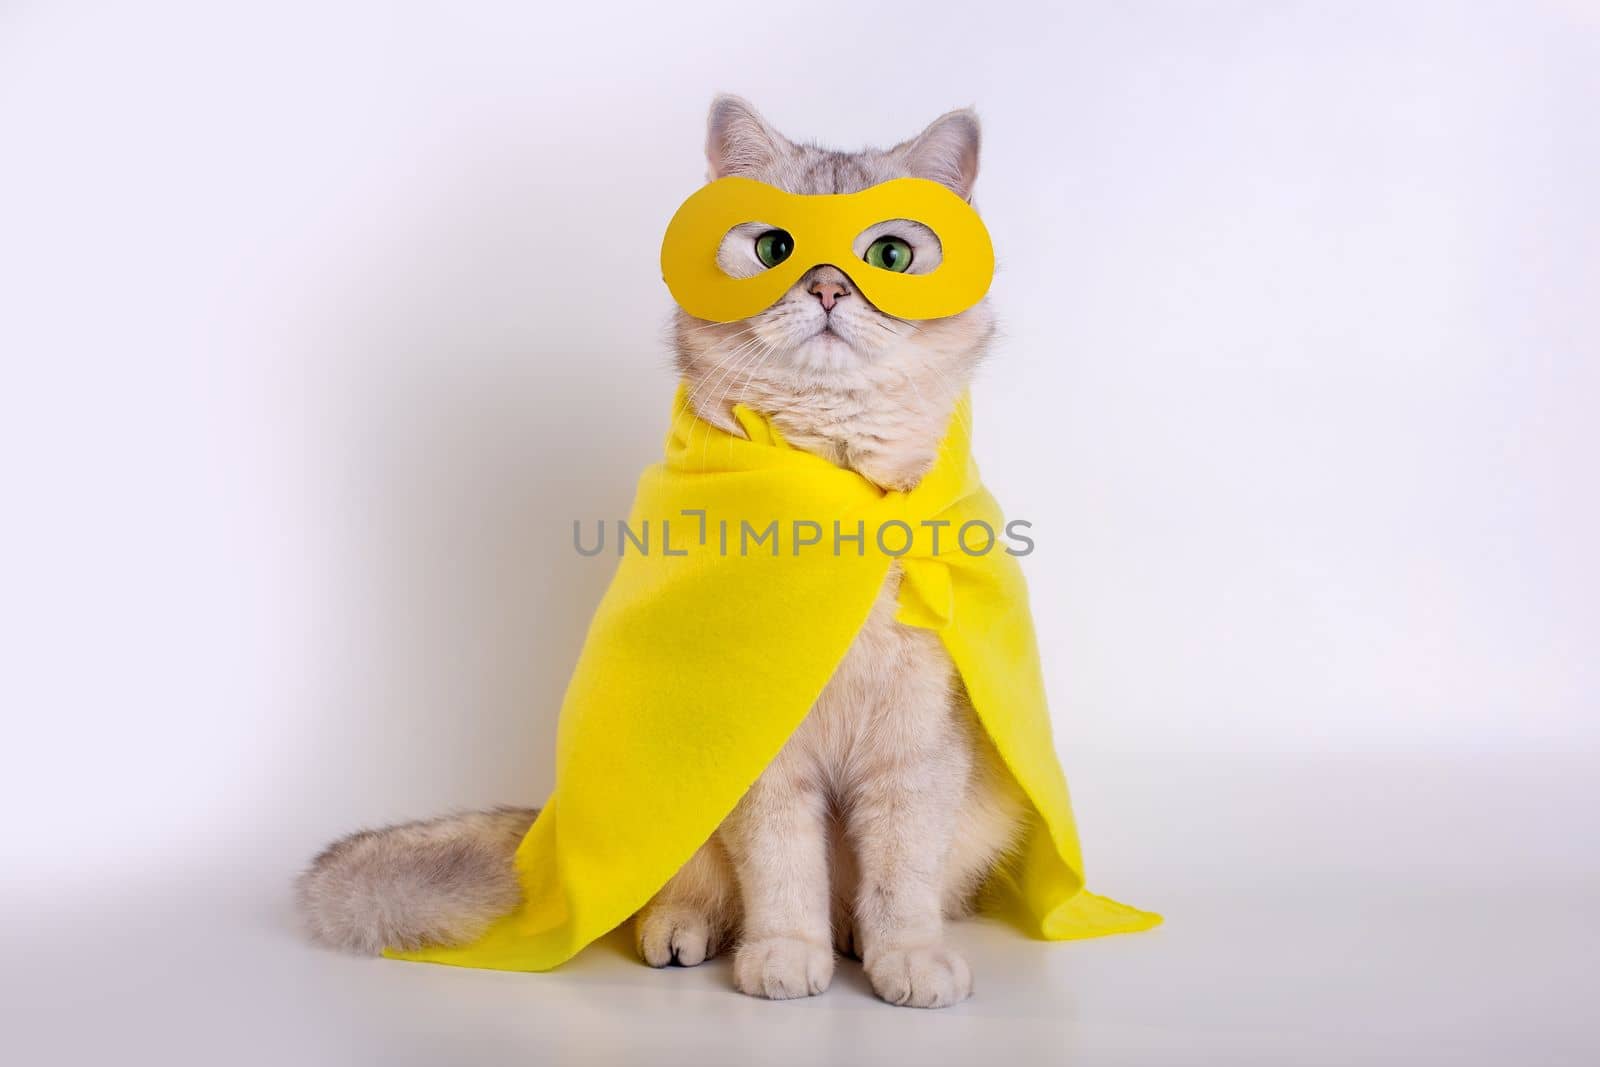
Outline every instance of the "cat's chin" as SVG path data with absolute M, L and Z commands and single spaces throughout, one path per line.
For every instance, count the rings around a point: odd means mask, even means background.
M 841 370 L 857 366 L 863 361 L 864 357 L 851 343 L 838 333 L 824 327 L 794 347 L 791 357 L 795 364 L 809 370 Z

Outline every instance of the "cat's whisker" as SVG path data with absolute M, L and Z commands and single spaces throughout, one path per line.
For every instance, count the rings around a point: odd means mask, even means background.
M 680 332 L 688 334 L 700 334 L 713 330 L 735 326 L 735 322 L 721 322 L 707 321 L 695 326 L 680 328 Z M 746 333 L 755 328 L 753 324 L 738 331 L 738 333 Z
M 751 345 L 758 342 L 760 338 L 755 338 L 740 343 L 724 354 L 713 375 L 734 360 L 747 348 Z M 691 404 L 696 400 L 701 390 L 711 381 L 709 376 L 692 389 L 689 398 Z M 758 327 L 753 325 L 740 333 L 744 334 L 753 334 Z
M 736 391 L 742 395 L 746 387 L 748 387 L 753 379 L 755 369 L 763 359 L 775 350 L 775 346 L 765 344 L 764 349 L 757 358 L 749 361 L 745 365 L 746 373 Z M 733 446 L 731 438 L 728 445 L 729 461 L 731 463 Z
M 719 338 L 723 343 L 730 344 L 756 332 L 761 324 L 752 322 L 725 338 Z M 706 383 L 708 379 L 703 378 L 699 383 L 691 388 L 688 401 L 692 407 Z M 744 343 L 740 343 L 724 356 L 723 362 L 718 365 L 719 369 L 727 360 L 732 358 L 744 347 Z M 717 327 L 726 324 L 710 324 Z
M 742 361 L 748 352 L 758 351 L 759 338 L 753 338 L 737 347 L 727 354 L 717 368 L 690 393 L 689 404 L 699 420 L 708 424 L 704 433 L 709 434 L 709 422 L 699 408 L 697 401 L 703 396 L 708 399 L 714 399 L 723 383 L 732 372 L 732 368 Z M 692 428 L 691 438 L 687 444 L 687 451 L 692 452 L 694 445 Z
M 751 341 L 734 350 L 716 369 L 691 392 L 688 402 L 690 409 L 701 423 L 707 424 L 703 430 L 697 425 L 692 425 L 689 439 L 686 443 L 685 454 L 692 454 L 695 443 L 694 439 L 697 432 L 709 435 L 711 422 L 701 410 L 697 402 L 703 392 L 708 397 L 714 397 L 716 392 L 715 381 L 726 377 L 729 368 L 739 360 L 747 347 L 753 346 L 755 342 Z
M 741 344 L 727 354 L 719 368 L 691 393 L 690 401 L 691 405 L 702 388 L 707 390 L 707 398 L 714 398 L 735 371 L 747 363 L 761 358 L 769 350 L 758 335 Z M 708 442 L 711 432 L 710 423 L 701 416 L 701 421 L 708 423 L 703 436 Z M 692 452 L 694 445 L 692 436 L 687 450 Z
M 741 371 L 752 369 L 772 351 L 771 347 L 758 338 L 751 349 L 736 362 L 730 363 L 722 378 L 724 384 Z M 711 431 L 709 423 L 702 444 L 702 462 L 707 458 L 711 437 Z M 726 399 L 732 400 L 739 390 L 726 392 Z M 730 440 L 729 448 L 731 452 L 732 445 Z M 747 375 L 745 382 L 749 380 Z

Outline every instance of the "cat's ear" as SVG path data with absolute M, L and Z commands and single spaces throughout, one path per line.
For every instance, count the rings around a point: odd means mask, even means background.
M 951 189 L 964 199 L 970 200 L 978 171 L 981 131 L 976 113 L 969 108 L 949 112 L 935 120 L 922 133 L 892 150 L 900 158 L 912 176 L 937 181 Z
M 732 175 L 749 175 L 763 170 L 777 158 L 792 149 L 792 144 L 768 124 L 751 104 L 739 97 L 725 94 L 715 97 L 709 110 L 706 146 L 709 177 L 713 180 Z

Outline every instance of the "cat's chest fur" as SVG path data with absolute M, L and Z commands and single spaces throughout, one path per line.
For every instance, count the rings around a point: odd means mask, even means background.
M 847 797 L 860 780 L 882 773 L 887 766 L 923 748 L 923 740 L 943 732 L 940 720 L 954 714 L 960 689 L 953 664 L 937 634 L 930 630 L 903 625 L 894 619 L 902 576 L 897 565 L 891 571 L 868 618 L 792 742 L 809 759 L 834 796 Z

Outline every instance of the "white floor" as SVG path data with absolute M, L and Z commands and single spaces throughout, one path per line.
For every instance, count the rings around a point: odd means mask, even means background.
M 872 998 L 857 964 L 841 963 L 829 993 L 803 1002 L 764 1003 L 733 992 L 725 959 L 691 970 L 652 971 L 633 960 L 625 938 L 613 935 L 555 974 L 520 975 L 346 958 L 308 947 L 298 938 L 281 878 L 213 869 L 180 891 L 118 886 L 113 871 L 94 892 L 11 888 L 7 893 L 6 1038 L 9 1063 L 393 1065 L 552 1064 L 1225 1064 L 1600 1064 L 1600 940 L 1594 860 L 1591 811 L 1573 807 L 1590 789 L 1584 764 L 1558 761 L 1514 786 L 1486 770 L 1343 764 L 1322 773 L 1278 767 L 1169 779 L 1196 801 L 1122 818 L 1129 831 L 1106 855 L 1101 890 L 1165 911 L 1167 925 L 1147 934 L 1065 944 L 1034 943 L 988 921 L 960 925 L 953 935 L 972 961 L 979 989 L 966 1005 L 935 1012 L 890 1008 Z M 1086 775 L 1097 790 L 1146 792 L 1147 781 Z M 293 843 L 263 832 L 268 852 Z

